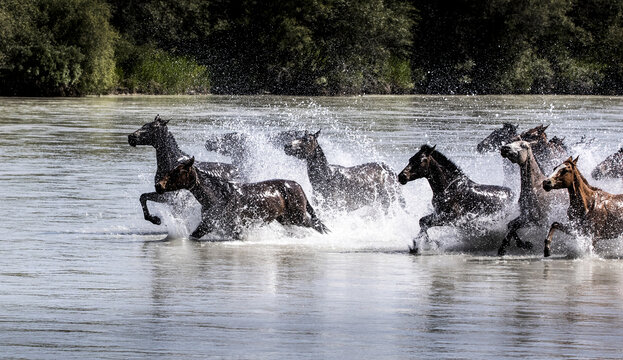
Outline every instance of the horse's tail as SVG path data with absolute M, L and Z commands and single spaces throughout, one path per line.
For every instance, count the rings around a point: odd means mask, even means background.
M 329 233 L 330 231 L 317 217 L 313 208 L 309 202 L 307 202 L 306 209 L 309 214 L 311 218 L 313 228 L 320 233 L 323 234 Z

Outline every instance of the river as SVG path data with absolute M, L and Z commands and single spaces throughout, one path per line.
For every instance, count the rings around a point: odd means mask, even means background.
M 155 151 L 150 147 L 129 147 L 126 136 L 160 113 L 184 151 L 206 161 L 229 161 L 224 156 L 206 151 L 203 144 L 208 135 L 240 130 L 252 135 L 256 146 L 245 175 L 253 181 L 275 178 L 296 179 L 309 195 L 311 188 L 303 162 L 262 141 L 267 134 L 289 129 L 321 130 L 320 142 L 330 163 L 348 166 L 371 161 L 384 161 L 399 172 L 422 144 L 434 144 L 477 182 L 502 185 L 504 180 L 500 155 L 476 153 L 475 144 L 504 122 L 512 122 L 524 130 L 540 124 L 550 125 L 548 135 L 563 137 L 579 160 L 580 170 L 587 175 L 598 162 L 622 146 L 623 98 L 555 96 L 372 96 L 335 98 L 190 96 L 155 97 L 123 96 L 50 99 L 0 98 L 0 243 L 0 357 L 33 359 L 224 358 L 282 359 L 527 358 L 621 358 L 623 347 L 623 239 L 606 240 L 592 248 L 589 240 L 557 235 L 552 246 L 553 258 L 542 259 L 542 231 L 526 230 L 525 235 L 536 247 L 528 253 L 512 247 L 503 259 L 495 254 L 508 219 L 490 219 L 484 232 L 468 235 L 451 227 L 430 230 L 436 242 L 416 257 L 406 251 L 419 230 L 418 219 L 431 212 L 431 189 L 423 179 L 401 187 L 408 206 L 393 208 L 386 214 L 368 208 L 346 213 L 316 209 L 332 233 L 322 235 L 306 229 L 271 224 L 246 230 L 241 241 L 189 240 L 188 235 L 198 220 L 196 203 L 180 216 L 170 212 L 167 206 L 149 203 L 150 209 L 164 219 L 160 227 L 144 221 L 138 199 L 141 193 L 154 191 Z M 595 181 L 591 182 L 613 193 L 623 192 L 622 180 Z M 596 139 L 588 145 L 576 144 L 583 135 Z

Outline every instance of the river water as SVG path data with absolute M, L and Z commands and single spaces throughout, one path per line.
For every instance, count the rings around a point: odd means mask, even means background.
M 431 212 L 431 190 L 423 179 L 401 187 L 408 204 L 405 210 L 397 206 L 386 214 L 367 208 L 348 213 L 317 209 L 319 216 L 332 231 L 327 235 L 276 224 L 248 229 L 240 241 L 188 240 L 188 235 L 198 220 L 196 203 L 182 214 L 172 214 L 165 205 L 148 204 L 163 220 L 161 227 L 144 222 L 138 198 L 141 193 L 154 191 L 155 149 L 128 146 L 127 135 L 160 114 L 184 151 L 206 161 L 229 161 L 226 157 L 205 151 L 203 143 L 207 135 L 237 130 L 252 134 L 256 147 L 245 173 L 250 180 L 284 178 L 297 180 L 311 194 L 304 164 L 262 141 L 268 134 L 287 129 L 322 130 L 320 142 L 330 162 L 347 166 L 379 160 L 400 171 L 422 144 L 434 144 L 479 183 L 504 184 L 500 154 L 476 154 L 474 145 L 504 122 L 516 123 L 522 131 L 539 124 L 550 124 L 548 135 L 562 136 L 580 158 L 580 169 L 587 175 L 598 162 L 622 146 L 623 98 L 539 96 L 513 97 L 445 97 L 441 96 L 316 98 L 199 96 L 195 97 L 112 97 L 69 99 L 0 98 L 0 242 L 0 357 L 38 359 L 132 358 L 387 359 L 422 358 L 621 358 L 623 347 L 623 241 L 616 239 L 590 246 L 590 239 L 556 236 L 551 259 L 542 259 L 542 230 L 527 230 L 524 236 L 536 245 L 528 254 L 512 247 L 504 259 L 495 255 L 508 218 L 487 219 L 484 231 L 468 234 L 451 227 L 430 230 L 435 242 L 419 256 L 408 255 L 407 247 L 419 230 L 418 219 Z M 621 180 L 588 180 L 612 192 L 623 192 Z M 589 145 L 575 144 L 584 135 L 596 139 Z

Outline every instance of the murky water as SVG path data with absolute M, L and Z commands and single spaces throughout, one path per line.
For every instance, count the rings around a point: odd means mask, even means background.
M 330 162 L 347 166 L 380 159 L 399 171 L 422 143 L 435 144 L 478 182 L 500 184 L 504 181 L 499 154 L 477 155 L 474 145 L 503 122 L 514 122 L 524 129 L 540 124 L 551 124 L 547 134 L 567 137 L 565 141 L 572 145 L 584 135 L 597 139 L 589 146 L 573 146 L 585 174 L 622 145 L 623 99 L 599 97 L 363 97 L 341 98 L 235 97 L 114 97 L 75 99 L 0 99 L 0 241 L 0 353 L 7 358 L 279 358 L 620 358 L 623 345 L 623 246 L 618 238 L 591 248 L 589 239 L 556 237 L 552 259 L 542 260 L 542 233 L 537 229 L 523 233 L 536 244 L 532 253 L 509 249 L 511 255 L 502 259 L 495 255 L 507 219 L 491 219 L 485 232 L 468 236 L 453 228 L 430 230 L 439 245 L 416 257 L 405 252 L 419 228 L 417 220 L 430 212 L 430 189 L 425 181 L 415 181 L 401 188 L 408 203 L 406 211 L 396 207 L 386 215 L 367 208 L 344 214 L 318 208 L 319 217 L 333 230 L 328 236 L 276 224 L 247 230 L 242 241 L 190 241 L 186 236 L 199 219 L 194 206 L 181 217 L 172 215 L 166 206 L 149 205 L 165 222 L 158 227 L 143 220 L 138 198 L 141 193 L 153 191 L 154 148 L 127 146 L 127 135 L 158 114 L 166 118 L 182 149 L 202 160 L 227 161 L 225 157 L 208 152 L 202 147 L 206 135 L 236 130 L 251 133 L 257 146 L 246 170 L 249 179 L 289 178 L 299 181 L 308 193 L 312 191 L 303 164 L 262 141 L 268 133 L 289 129 L 323 130 L 320 142 Z M 623 192 L 623 182 L 612 180 L 594 183 L 612 192 Z

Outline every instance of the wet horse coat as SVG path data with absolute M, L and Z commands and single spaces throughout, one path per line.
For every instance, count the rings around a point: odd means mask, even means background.
M 567 213 L 569 222 L 565 224 L 554 222 L 551 226 L 545 242 L 544 257 L 550 256 L 550 247 L 554 231 L 558 230 L 569 233 L 572 229 L 583 235 L 593 237 L 593 244 L 600 239 L 614 238 L 620 236 L 623 232 L 623 194 L 614 195 L 590 185 L 577 168 L 578 157 L 574 161 L 571 157 L 555 169 L 551 176 L 543 181 L 543 188 L 547 191 L 558 189 L 567 189 L 570 203 Z
M 521 188 L 518 201 L 520 210 L 520 215 L 507 224 L 508 231 L 498 251 L 498 255 L 503 256 L 506 252 L 506 248 L 510 243 L 511 239 L 515 239 L 517 246 L 523 249 L 531 249 L 532 245 L 530 242 L 522 241 L 517 233 L 518 230 L 525 226 L 532 225 L 543 227 L 548 226 L 547 221 L 548 215 L 552 210 L 554 203 L 566 200 L 555 193 L 548 193 L 543 189 L 542 184 L 546 177 L 541 171 L 532 152 L 531 143 L 524 141 L 516 141 L 509 144 L 502 146 L 500 151 L 502 156 L 515 164 L 519 165 L 520 171 Z
M 395 173 L 388 165 L 378 162 L 369 163 L 348 167 L 330 164 L 318 142 L 320 131 L 314 134 L 307 133 L 302 137 L 296 139 L 283 148 L 286 154 L 306 161 L 308 176 L 315 195 L 319 195 L 322 200 L 331 208 L 354 210 L 361 207 L 374 204 L 380 204 L 382 208 L 387 209 L 393 201 L 397 200 L 404 204 L 404 200 L 398 190 Z
M 161 181 L 156 184 L 156 192 L 161 193 L 182 189 L 186 189 L 190 191 L 204 208 L 201 222 L 191 235 L 195 238 L 199 238 L 215 229 L 223 230 L 226 234 L 239 238 L 242 230 L 254 222 L 267 223 L 275 220 L 284 225 L 295 225 L 312 228 L 321 233 L 325 233 L 329 230 L 317 217 L 300 185 L 294 181 L 284 180 L 271 180 L 254 183 L 246 183 L 238 184 L 225 181 L 219 178 L 212 177 L 193 166 L 194 158 L 183 162 L 163 177 Z
M 612 154 L 605 159 L 595 167 L 591 174 L 594 179 L 599 180 L 605 178 L 623 178 L 623 147 L 616 152 Z
M 417 153 L 409 159 L 409 163 L 398 176 L 399 182 L 404 185 L 410 181 L 426 177 L 433 192 L 432 204 L 434 209 L 433 213 L 423 217 L 419 221 L 422 235 L 427 235 L 427 230 L 431 227 L 449 225 L 468 214 L 478 216 L 494 214 L 506 208 L 512 200 L 512 192 L 509 188 L 493 185 L 485 185 L 476 183 L 470 179 L 462 170 L 446 157 L 429 145 L 423 145 Z M 418 252 L 414 239 L 414 247 L 411 252 Z
M 162 120 L 158 114 L 153 121 L 145 124 L 139 129 L 128 135 L 128 142 L 130 146 L 135 147 L 139 145 L 146 145 L 153 146 L 156 150 L 157 169 L 154 178 L 155 183 L 159 182 L 165 175 L 177 165 L 180 160 L 191 158 L 187 154 L 180 149 L 174 137 L 169 131 L 167 125 L 170 120 Z M 238 170 L 231 164 L 212 162 L 197 162 L 196 166 L 205 172 L 213 176 L 222 178 L 232 180 L 238 177 Z M 159 194 L 155 192 L 141 194 L 140 201 L 145 219 L 157 225 L 161 224 L 160 218 L 150 214 L 147 205 L 147 201 L 162 203 L 166 202 L 173 204 L 175 200 L 168 194 Z

